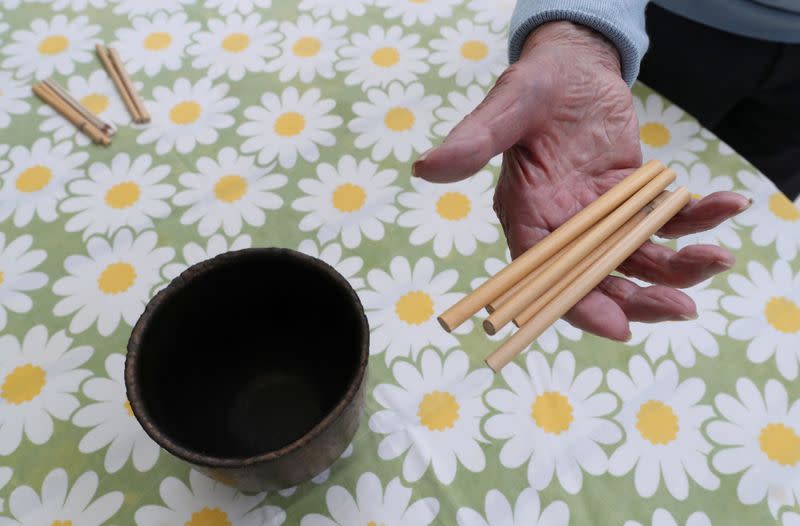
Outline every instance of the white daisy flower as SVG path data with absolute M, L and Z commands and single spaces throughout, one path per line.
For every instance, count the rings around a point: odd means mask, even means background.
M 41 272 L 33 271 L 47 258 L 47 252 L 43 250 L 30 250 L 33 240 L 32 235 L 22 235 L 6 243 L 6 235 L 0 231 L 0 330 L 5 328 L 7 321 L 7 311 L 18 313 L 27 313 L 31 311 L 33 303 L 30 297 L 27 293 L 43 287 L 48 281 L 48 276 Z
M 5 467 L 0 467 L 0 489 L 4 488 L 5 486 L 10 480 L 13 475 L 13 470 L 11 467 L 7 467 L 3 466 Z M 5 511 L 5 500 L 2 498 L 0 498 L 0 512 Z
M 355 255 L 343 258 L 343 251 L 341 247 L 338 243 L 329 243 L 320 250 L 315 241 L 311 239 L 307 239 L 300 242 L 297 250 L 313 257 L 320 259 L 335 268 L 343 277 L 349 281 L 354 290 L 358 291 L 364 287 L 364 279 L 357 276 L 363 266 L 363 259 Z
M 9 510 L 14 519 L 3 519 L 4 526 L 15 526 L 64 525 L 99 526 L 108 522 L 121 508 L 124 498 L 122 491 L 112 491 L 95 499 L 99 484 L 99 479 L 96 473 L 92 471 L 85 472 L 78 477 L 70 489 L 67 472 L 62 468 L 57 468 L 47 474 L 42 483 L 41 496 L 30 486 L 17 486 L 9 497 Z
M 441 98 L 437 95 L 425 95 L 423 85 L 417 82 L 405 87 L 400 82 L 392 82 L 386 91 L 376 88 L 367 91 L 368 102 L 357 102 L 353 104 L 353 111 L 357 117 L 347 124 L 351 132 L 358 134 L 354 143 L 358 149 L 372 148 L 372 157 L 377 161 L 385 160 L 391 153 L 401 162 L 409 161 L 413 152 L 422 153 L 432 146 L 430 130 L 434 120 L 433 112 L 441 104 Z
M 22 0 L 0 0 L 0 7 L 2 7 L 4 11 L 11 10 L 16 8 L 21 4 Z
M 26 78 L 32 75 L 38 80 L 42 80 L 57 72 L 62 75 L 70 75 L 75 71 L 75 63 L 87 63 L 94 58 L 94 46 L 97 40 L 95 36 L 100 30 L 100 26 L 88 24 L 89 20 L 87 16 L 80 16 L 71 21 L 66 16 L 58 14 L 48 21 L 37 17 L 31 24 L 30 30 L 16 30 L 11 35 L 13 42 L 7 44 L 1 51 L 7 56 L 1 66 L 6 69 L 15 69 L 17 78 Z
M 350 443 L 345 450 L 331 467 L 327 468 L 317 475 L 310 479 L 311 482 L 318 485 L 323 484 L 329 479 L 333 467 L 337 466 L 338 463 L 344 459 L 351 457 L 354 450 L 352 442 Z M 283 497 L 290 497 L 297 491 L 298 487 L 296 485 L 291 487 L 277 491 L 278 494 Z
M 185 47 L 191 42 L 191 35 L 201 27 L 198 22 L 188 21 L 187 15 L 182 12 L 171 14 L 160 12 L 154 15 L 152 19 L 137 17 L 132 20 L 132 28 L 121 28 L 116 31 L 117 41 L 115 45 L 124 61 L 126 69 L 131 73 L 143 70 L 146 75 L 153 77 L 163 69 L 176 71 L 180 69 Z
M 707 145 L 705 141 L 698 136 L 701 127 L 694 119 L 687 115 L 678 106 L 667 103 L 668 107 L 664 108 L 664 100 L 660 95 L 650 94 L 643 103 L 637 95 L 633 97 L 634 107 L 638 117 L 640 128 L 640 137 L 643 156 L 645 160 L 658 159 L 666 164 L 676 161 L 689 165 L 698 158 L 695 152 L 704 151 Z
M 486 95 L 483 89 L 477 85 L 472 85 L 468 87 L 466 94 L 454 91 L 449 93 L 447 99 L 451 106 L 441 106 L 435 110 L 435 115 L 439 120 L 433 128 L 435 134 L 445 138 L 452 130 L 457 125 L 482 102 Z M 502 162 L 502 154 L 498 154 L 489 161 L 490 166 L 499 167 Z
M 21 443 L 23 432 L 33 444 L 41 445 L 47 442 L 53 434 L 53 418 L 66 421 L 80 404 L 74 394 L 83 380 L 90 375 L 90 370 L 79 368 L 92 356 L 93 348 L 85 346 L 71 348 L 72 341 L 64 331 L 58 331 L 49 338 L 47 328 L 43 325 L 37 325 L 28 331 L 22 342 L 10 334 L 0 335 L 0 380 L 0 412 L 2 419 L 0 430 L 0 455 L 8 455 L 14 452 Z
M 118 126 L 126 124 L 130 121 L 129 115 L 112 82 L 104 70 L 96 70 L 87 78 L 80 76 L 69 77 L 66 88 L 84 107 L 102 119 Z M 49 105 L 43 104 L 39 108 L 37 113 L 45 118 L 40 127 L 41 132 L 52 133 L 55 141 L 73 138 L 79 146 L 85 146 L 91 143 L 90 139 L 78 130 L 74 125 L 52 109 Z
M 728 283 L 737 295 L 727 296 L 721 299 L 721 307 L 737 317 L 728 325 L 728 335 L 736 340 L 748 341 L 747 356 L 750 361 L 760 364 L 775 356 L 777 368 L 786 379 L 793 380 L 798 377 L 798 362 L 800 358 L 800 272 L 796 276 L 785 260 L 776 260 L 771 273 L 757 261 L 750 261 L 747 266 L 749 278 L 738 274 L 728 276 Z
M 35 216 L 47 223 L 52 223 L 57 217 L 57 203 L 66 196 L 65 187 L 66 183 L 83 175 L 81 167 L 88 157 L 86 152 L 72 152 L 72 143 L 65 142 L 55 145 L 47 138 L 39 138 L 29 150 L 23 146 L 14 146 L 7 155 L 12 167 L 0 176 L 4 184 L 0 190 L 0 223 L 13 215 L 14 226 L 21 227 L 27 226 Z
M 680 526 L 667 510 L 660 508 L 654 511 L 650 525 L 651 526 Z M 707 515 L 704 512 L 698 511 L 691 514 L 688 518 L 684 526 L 712 526 L 711 522 Z M 624 523 L 624 526 L 643 526 L 641 522 L 629 520 Z
M 422 353 L 419 370 L 412 364 L 402 361 L 392 366 L 393 375 L 398 384 L 380 384 L 373 391 L 374 398 L 384 408 L 370 416 L 369 425 L 373 432 L 387 436 L 379 443 L 378 454 L 384 461 L 404 456 L 403 477 L 410 482 L 417 482 L 430 466 L 439 482 L 448 485 L 453 481 L 459 464 L 473 473 L 485 470 L 485 456 L 480 444 L 486 442 L 480 430 L 480 419 L 488 412 L 482 400 L 483 393 L 492 383 L 494 374 L 486 367 L 469 372 L 469 359 L 462 350 L 449 351 L 443 363 L 438 351 L 428 349 Z
M 384 223 L 393 223 L 398 212 L 393 202 L 401 187 L 391 185 L 397 177 L 397 171 L 392 169 L 378 170 L 378 166 L 367 159 L 358 162 L 348 154 L 339 159 L 338 166 L 326 163 L 317 164 L 317 178 L 300 180 L 298 185 L 306 195 L 295 200 L 292 205 L 294 209 L 306 213 L 298 227 L 305 232 L 317 230 L 320 242 L 325 243 L 341 235 L 342 242 L 348 249 L 359 247 L 363 235 L 374 242 L 384 238 Z
M 280 526 L 285 522 L 286 513 L 277 506 L 259 506 L 264 499 L 265 493 L 246 495 L 229 486 L 215 481 L 192 469 L 189 475 L 189 487 L 182 481 L 174 477 L 168 477 L 160 483 L 160 495 L 166 506 L 154 505 L 147 505 L 138 509 L 135 514 L 136 526 L 152 526 L 158 524 L 225 525 L 248 526 Z
M 554 353 L 558 349 L 560 341 L 559 335 L 573 342 L 580 341 L 584 333 L 561 318 L 552 325 L 548 327 L 536 341 L 536 344 L 543 350 L 548 353 Z M 470 284 L 471 289 L 474 290 L 511 263 L 511 256 L 507 248 L 503 259 L 492 257 L 487 258 L 484 262 L 484 268 L 487 276 L 473 279 Z M 493 341 L 500 341 L 510 337 L 515 330 L 513 324 L 508 324 L 494 335 L 486 335 L 487 338 Z
M 753 200 L 754 204 L 748 210 L 734 218 L 737 223 L 753 228 L 751 236 L 754 243 L 761 248 L 774 243 L 779 257 L 785 260 L 790 261 L 794 259 L 800 249 L 800 209 L 775 187 L 773 183 L 762 174 L 756 174 L 743 170 L 738 173 L 739 180 L 747 189 L 740 193 Z
M 417 526 L 427 526 L 432 523 L 439 511 L 439 501 L 432 497 L 420 499 L 409 506 L 413 490 L 402 485 L 399 477 L 393 479 L 387 484 L 385 493 L 379 478 L 374 473 L 366 472 L 359 477 L 354 496 L 343 487 L 336 485 L 327 490 L 326 501 L 330 517 L 315 513 L 308 514 L 302 518 L 300 526 L 322 526 L 383 525 L 405 524 Z
M 717 337 L 725 335 L 728 319 L 719 312 L 719 301 L 723 291 L 708 287 L 713 280 L 709 279 L 699 284 L 684 290 L 694 301 L 697 308 L 698 319 L 676 322 L 644 323 L 631 323 L 632 338 L 627 345 L 638 346 L 644 342 L 644 351 L 653 363 L 671 351 L 676 361 L 683 367 L 694 367 L 696 360 L 696 352 L 708 357 L 716 357 L 720 351 Z
M 759 503 L 765 498 L 772 515 L 776 517 L 780 506 L 796 506 L 800 501 L 800 400 L 794 400 L 790 405 L 786 388 L 774 378 L 766 382 L 763 396 L 753 381 L 747 378 L 740 378 L 736 384 L 738 399 L 728 394 L 718 394 L 715 398 L 715 405 L 722 419 L 711 422 L 707 428 L 709 438 L 725 448 L 714 453 L 712 461 L 714 468 L 724 475 L 742 474 L 737 487 L 738 498 L 743 504 L 752 505 Z
M 703 128 L 700 133 L 701 137 L 707 140 L 719 140 L 718 150 L 719 154 L 725 156 L 729 156 L 735 154 L 735 150 L 728 145 L 707 129 Z
M 90 399 L 94 401 L 78 410 L 71 419 L 74 425 L 84 428 L 93 428 L 80 440 L 79 449 L 84 454 L 93 453 L 109 445 L 105 455 L 104 466 L 107 472 L 114 473 L 120 470 L 131 457 L 134 468 L 139 471 L 148 471 L 155 465 L 159 455 L 160 447 L 147 435 L 133 415 L 131 405 L 127 398 L 124 380 L 125 355 L 112 352 L 105 360 L 105 367 L 108 377 L 95 377 L 86 381 L 83 386 L 83 392 Z
M 136 16 L 153 14 L 159 11 L 164 11 L 168 13 L 178 12 L 183 10 L 184 6 L 193 4 L 196 0 L 111 0 L 118 4 L 114 9 L 114 13 L 120 15 L 128 15 L 128 19 Z M 225 0 L 223 1 L 233 3 L 231 0 Z
M 496 439 L 509 439 L 502 447 L 499 459 L 503 467 L 515 469 L 528 462 L 527 472 L 529 484 L 538 490 L 546 488 L 555 476 L 566 492 L 577 494 L 583 485 L 583 471 L 596 476 L 607 472 L 608 458 L 601 446 L 618 442 L 621 437 L 620 429 L 605 417 L 614 411 L 617 405 L 615 398 L 609 393 L 596 391 L 603 381 L 603 372 L 597 367 L 588 368 L 575 375 L 575 359 L 571 352 L 563 351 L 556 354 L 552 369 L 544 356 L 536 350 L 525 354 L 527 372 L 515 363 L 508 364 L 500 373 L 510 389 L 495 389 L 488 392 L 486 401 L 500 413 L 490 417 L 485 424 L 487 434 Z
M 499 490 L 493 489 L 488 492 L 485 499 L 485 518 L 478 512 L 468 507 L 463 507 L 459 509 L 456 515 L 458 526 L 568 526 L 570 516 L 569 509 L 564 501 L 554 501 L 542 510 L 539 496 L 536 490 L 532 488 L 526 488 L 519 494 L 512 510 L 511 504 Z
M 0 12 L 0 33 L 2 33 L 6 32 L 9 26 L 8 24 L 2 21 L 3 17 L 3 12 Z M 0 2 L 0 4 L 5 4 L 2 2 Z M 1 39 L 0 43 L 2 43 Z
M 49 6 L 53 9 L 57 11 L 63 10 L 68 8 L 75 12 L 79 12 L 84 10 L 88 7 L 91 7 L 95 9 L 101 9 L 107 7 L 107 0 L 56 0 Z
M 160 156 L 169 152 L 174 148 L 178 153 L 190 153 L 198 143 L 206 145 L 215 143 L 219 137 L 219 129 L 230 128 L 236 120 L 228 113 L 239 105 L 239 99 L 232 97 L 225 97 L 229 90 L 228 84 L 220 84 L 212 86 L 212 80 L 206 77 L 201 79 L 193 85 L 185 78 L 176 79 L 172 90 L 163 86 L 158 86 L 153 89 L 154 100 L 146 102 L 152 115 L 152 121 L 137 138 L 137 144 L 148 144 L 156 142 L 156 151 Z
M 0 90 L 0 128 L 7 128 L 11 121 L 11 115 L 22 115 L 28 113 L 31 107 L 26 100 L 30 93 L 30 88 L 27 81 L 23 80 L 15 80 L 10 72 L 0 71 L 0 86 L 4 86 Z
M 69 190 L 72 195 L 63 201 L 60 207 L 60 211 L 75 214 L 66 222 L 65 230 L 69 232 L 82 231 L 84 240 L 95 234 L 110 235 L 121 227 L 128 226 L 137 231 L 154 227 L 153 219 L 163 219 L 169 216 L 171 209 L 167 201 L 175 192 L 175 186 L 163 182 L 171 170 L 169 165 L 152 166 L 152 157 L 146 153 L 132 161 L 128 153 L 119 153 L 111 161 L 109 165 L 97 162 L 92 164 L 87 171 L 88 177 L 74 181 L 69 186 Z
M 441 39 L 434 39 L 430 41 L 430 46 L 433 50 L 429 58 L 431 64 L 441 65 L 439 72 L 440 78 L 449 78 L 455 76 L 456 85 L 466 86 L 474 81 L 485 86 L 491 84 L 496 77 L 504 70 L 507 65 L 505 40 L 500 35 L 490 32 L 487 26 L 477 25 L 467 19 L 458 20 L 456 28 L 446 27 L 441 28 Z
M 248 235 L 242 235 L 233 240 L 229 246 L 226 238 L 221 234 L 215 234 L 208 239 L 205 247 L 202 246 L 195 242 L 190 242 L 185 245 L 182 252 L 184 259 L 182 262 L 175 262 L 165 265 L 162 272 L 165 277 L 170 280 L 175 278 L 188 268 L 196 264 L 227 252 L 240 250 L 252 247 L 252 238 Z
M 280 40 L 280 35 L 276 33 L 277 23 L 270 20 L 262 23 L 260 14 L 253 13 L 244 18 L 238 14 L 229 15 L 226 20 L 211 19 L 207 22 L 208 30 L 193 34 L 195 42 L 187 48 L 188 54 L 195 57 L 192 63 L 194 68 L 203 70 L 210 78 L 214 79 L 224 74 L 234 81 L 241 80 L 247 72 L 261 72 L 265 70 L 267 59 L 278 55 L 278 49 L 274 44 Z
M 344 122 L 338 115 L 330 114 L 336 104 L 334 99 L 322 99 L 319 88 L 312 88 L 300 95 L 295 87 L 287 87 L 280 95 L 269 92 L 262 94 L 260 106 L 250 106 L 243 112 L 248 121 L 237 129 L 238 134 L 247 138 L 240 148 L 246 153 L 258 152 L 258 162 L 265 165 L 277 158 L 283 168 L 291 168 L 295 165 L 298 155 L 309 162 L 315 162 L 320 158 L 318 145 L 330 147 L 337 143 L 334 134 L 329 131 L 338 128 Z
M 734 190 L 734 183 L 731 177 L 726 175 L 713 175 L 708 165 L 699 162 L 692 165 L 688 171 L 682 164 L 674 164 L 669 167 L 676 173 L 675 186 L 686 186 L 692 193 L 692 198 L 699 199 L 715 192 Z M 741 240 L 738 233 L 740 229 L 733 221 L 725 221 L 713 229 L 702 232 L 681 237 L 677 239 L 677 249 L 690 245 L 699 244 L 725 245 L 733 249 L 741 249 Z
M 371 327 L 370 354 L 378 354 L 385 351 L 386 364 L 401 356 L 415 359 L 420 350 L 427 346 L 433 346 L 443 351 L 459 345 L 456 337 L 442 329 L 435 316 L 465 296 L 463 293 L 449 292 L 458 279 L 458 272 L 451 268 L 434 276 L 434 263 L 430 258 L 422 257 L 412 268 L 405 256 L 395 256 L 390 263 L 390 274 L 378 268 L 370 270 L 367 276 L 367 282 L 371 289 L 359 292 Z M 468 320 L 453 332 L 457 334 L 467 334 L 473 329 L 472 320 Z
M 363 16 L 366 12 L 366 6 L 373 5 L 374 0 L 302 0 L 297 8 L 301 11 L 310 11 L 315 18 L 319 18 L 329 16 L 338 21 L 345 20 L 349 14 L 358 17 Z
M 705 490 L 716 490 L 721 482 L 709 469 L 707 456 L 712 448 L 700 431 L 705 422 L 714 415 L 710 405 L 699 404 L 705 392 L 705 385 L 701 378 L 691 378 L 680 382 L 677 366 L 670 360 L 662 361 L 654 372 L 642 356 L 636 355 L 629 360 L 629 374 L 613 368 L 607 375 L 608 386 L 623 400 L 621 410 L 615 417 L 625 431 L 627 440 L 614 451 L 609 462 L 609 473 L 621 477 L 635 468 L 634 484 L 638 494 L 648 499 L 658 490 L 662 476 L 667 490 L 676 499 L 685 500 L 689 493 L 689 478 Z
M 253 156 L 240 156 L 233 147 L 225 147 L 220 151 L 216 160 L 208 157 L 200 158 L 197 162 L 198 173 L 185 173 L 180 176 L 180 184 L 187 189 L 177 193 L 173 199 L 174 205 L 191 207 L 181 216 L 181 223 L 185 225 L 198 223 L 198 231 L 203 237 L 208 237 L 222 228 L 227 236 L 237 236 L 241 231 L 243 222 L 256 227 L 264 226 L 266 219 L 265 210 L 278 210 L 283 204 L 282 198 L 273 191 L 286 185 L 288 178 L 282 174 L 270 173 L 274 165 L 263 167 L 256 166 Z
M 409 209 L 398 217 L 397 222 L 399 226 L 413 229 L 409 238 L 411 244 L 417 246 L 425 244 L 432 240 L 434 252 L 440 258 L 448 257 L 454 247 L 462 255 L 471 255 L 475 253 L 478 241 L 487 244 L 495 243 L 499 237 L 498 226 L 499 222 L 493 209 L 494 175 L 487 171 L 483 171 L 465 180 L 449 184 L 434 184 L 419 178 L 410 178 L 414 192 L 401 193 L 398 198 L 399 203 Z
M 351 37 L 351 45 L 344 46 L 338 51 L 342 58 L 336 64 L 336 70 L 349 73 L 345 79 L 345 85 L 360 85 L 363 90 L 375 86 L 385 87 L 393 80 L 408 83 L 417 80 L 417 76 L 428 72 L 429 68 L 425 60 L 429 52 L 425 49 L 417 46 L 420 41 L 420 36 L 416 34 L 403 35 L 403 29 L 395 25 L 387 29 L 379 25 L 372 25 L 366 33 L 354 33 Z
M 337 50 L 345 41 L 344 36 L 347 31 L 346 25 L 333 26 L 330 18 L 322 18 L 316 21 L 307 15 L 301 15 L 295 23 L 285 21 L 280 24 L 280 31 L 284 37 L 283 41 L 280 45 L 281 55 L 266 64 L 266 72 L 279 72 L 279 80 L 284 83 L 288 82 L 297 76 L 302 83 L 309 83 L 318 75 L 329 80 L 335 76 L 333 64 L 337 59 Z
M 204 5 L 207 8 L 219 9 L 220 15 L 226 16 L 234 12 L 238 12 L 244 15 L 248 15 L 254 11 L 260 11 L 272 7 L 272 0 L 205 0 Z
M 88 255 L 71 255 L 64 260 L 64 267 L 68 274 L 54 283 L 53 292 L 63 298 L 56 304 L 53 313 L 58 316 L 72 315 L 69 331 L 80 334 L 96 322 L 99 333 L 106 337 L 116 330 L 122 318 L 131 328 L 144 309 L 154 287 L 161 282 L 160 268 L 174 257 L 174 249 L 170 247 L 156 247 L 158 236 L 154 231 L 146 231 L 135 237 L 129 228 L 123 228 L 116 233 L 112 242 L 100 236 L 91 237 L 86 244 Z
M 381 8 L 385 9 L 384 16 L 388 19 L 392 19 L 400 17 L 403 25 L 410 26 L 418 22 L 428 26 L 432 25 L 437 18 L 450 18 L 452 15 L 452 8 L 461 2 L 458 0 L 441 0 L 431 1 L 409 0 L 375 0 L 375 5 Z
M 782 516 L 782 522 L 783 526 L 800 526 L 800 514 L 792 511 L 786 511 Z
M 492 30 L 496 32 L 505 32 L 510 20 L 516 4 L 516 0 L 471 0 L 468 5 L 469 9 L 475 12 L 474 20 L 479 23 L 484 24 L 490 24 Z

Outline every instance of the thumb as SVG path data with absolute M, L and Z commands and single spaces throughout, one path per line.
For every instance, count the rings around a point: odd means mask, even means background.
M 412 174 L 432 182 L 445 183 L 461 180 L 480 170 L 491 158 L 513 146 L 526 132 L 542 122 L 543 105 L 534 104 L 539 90 L 533 73 L 519 69 L 519 63 L 508 68 L 498 79 L 495 85 L 480 104 L 452 130 L 442 144 L 424 153 L 412 166 Z

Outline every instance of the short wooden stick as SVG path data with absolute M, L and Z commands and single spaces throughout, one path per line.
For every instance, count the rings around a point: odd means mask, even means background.
M 523 350 L 534 341 L 553 323 L 561 317 L 596 286 L 639 247 L 645 242 L 690 201 L 691 197 L 690 192 L 684 187 L 680 187 L 655 208 L 624 238 L 612 247 L 556 298 L 548 304 L 497 349 L 487 357 L 486 364 L 497 373 Z
M 546 269 L 488 317 L 483 323 L 484 328 L 488 334 L 493 335 L 508 323 L 574 267 L 599 245 L 652 200 L 674 181 L 676 174 L 667 168 L 587 232 L 586 236 L 570 246 L 566 253 L 557 260 L 553 265 Z
M 75 126 L 95 143 L 107 146 L 110 142 L 110 138 L 97 128 L 83 116 L 70 106 L 51 89 L 43 84 L 36 84 L 31 87 L 34 94 L 38 97 Z
M 512 287 L 539 266 L 617 207 L 664 170 L 664 165 L 654 159 L 632 173 L 593 202 L 564 223 L 552 233 L 513 261 L 513 262 L 438 317 L 439 322 L 445 330 L 451 331 Z
M 110 136 L 114 134 L 116 130 L 113 125 L 93 113 L 72 96 L 67 90 L 63 88 L 57 83 L 51 79 L 47 79 L 42 82 L 69 105 L 105 134 Z
M 150 116 L 145 107 L 143 102 L 138 94 L 119 54 L 114 48 L 109 48 L 109 57 L 113 65 L 119 74 L 120 78 L 134 105 L 138 114 L 138 123 L 145 123 L 150 122 Z
M 96 44 L 96 52 L 100 60 L 115 86 L 134 122 L 138 122 L 140 116 L 137 109 L 120 76 L 106 52 L 100 44 Z

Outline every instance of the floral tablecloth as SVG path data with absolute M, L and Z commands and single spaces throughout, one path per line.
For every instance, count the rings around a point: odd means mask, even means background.
M 150 526 L 299 525 L 303 526 L 488 525 L 800 525 L 800 211 L 766 179 L 676 106 L 638 84 L 634 91 L 645 157 L 666 161 L 695 194 L 734 189 L 754 198 L 750 211 L 712 231 L 677 243 L 721 243 L 737 253 L 736 268 L 688 291 L 698 304 L 697 321 L 635 326 L 628 346 L 600 340 L 560 321 L 501 374 L 494 376 L 481 360 L 498 342 L 470 321 L 453 335 L 441 331 L 434 317 L 509 260 L 491 203 L 499 159 L 466 182 L 440 187 L 409 178 L 409 162 L 448 132 L 482 97 L 505 64 L 505 36 L 511 0 L 56 0 L 49 2 L 0 1 L 0 467 L 1 525 L 89 526 L 103 524 Z M 289 246 L 329 261 L 352 282 L 363 300 L 372 329 L 367 413 L 351 447 L 330 469 L 295 489 L 247 496 L 192 471 L 151 442 L 132 417 L 122 378 L 125 345 L 132 325 L 152 294 L 189 265 L 222 252 L 249 246 Z M 88 107 L 120 128 L 109 148 L 96 147 L 31 95 L 30 84 L 53 75 Z M 149 125 L 134 126 L 92 50 L 98 40 L 118 47 L 154 118 Z

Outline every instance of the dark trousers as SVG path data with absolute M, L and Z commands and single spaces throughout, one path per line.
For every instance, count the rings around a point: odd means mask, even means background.
M 703 126 L 716 134 L 767 176 L 792 200 L 800 194 L 800 44 L 783 44 L 745 37 L 722 31 L 689 20 L 651 4 L 646 13 L 647 32 L 650 38 L 650 47 L 642 63 L 639 80 L 657 91 L 698 119 Z

